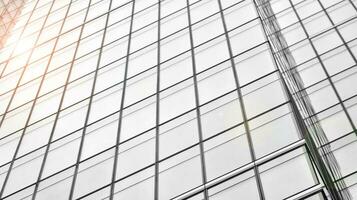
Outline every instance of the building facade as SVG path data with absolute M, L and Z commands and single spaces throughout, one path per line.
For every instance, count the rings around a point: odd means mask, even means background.
M 0 199 L 30 199 L 34 200 L 63 199 L 121 199 L 125 200 L 208 199 L 213 200 L 252 199 L 357 199 L 357 59 L 357 0 L 42 0 L 6 1 L 1 0 L 1 24 L 12 24 L 2 29 L 0 58 Z

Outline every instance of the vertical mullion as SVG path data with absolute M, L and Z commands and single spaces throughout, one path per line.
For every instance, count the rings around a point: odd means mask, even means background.
M 51 144 L 55 130 L 56 127 L 63 102 L 67 87 L 70 77 L 77 51 L 80 39 L 82 33 L 82 29 L 81 32 L 77 42 L 76 50 L 73 56 L 69 69 L 61 96 L 61 97 L 55 117 L 53 125 L 50 134 L 42 161 L 39 174 L 36 182 L 35 185 L 34 191 L 31 200 L 35 200 L 40 181 L 41 181 L 43 172 Z M 70 0 L 70 3 L 66 6 L 68 6 L 59 31 L 58 33 L 61 34 L 62 31 L 67 18 L 69 13 L 70 8 L 72 4 L 73 0 Z M 49 61 L 48 65 L 49 65 L 55 52 L 59 39 L 59 35 L 56 39 L 54 46 L 50 55 Z M 83 25 L 82 28 L 83 30 Z
M 224 30 L 224 33 L 226 40 L 228 48 L 230 59 L 232 71 L 234 78 L 237 90 L 238 97 L 242 114 L 244 126 L 248 142 L 250 153 L 250 155 L 254 165 L 254 168 L 255 178 L 257 186 L 260 199 L 265 199 L 265 197 L 263 189 L 259 171 L 258 167 L 255 162 L 256 158 L 256 157 L 252 140 L 246 112 L 243 98 L 243 94 L 242 94 L 238 76 L 236 69 L 233 53 L 231 45 L 227 27 L 223 11 L 221 0 L 216 0 L 218 1 L 219 9 Z
M 192 63 L 193 77 L 194 84 L 195 102 L 195 107 L 197 118 L 198 130 L 199 142 L 200 156 L 201 166 L 202 178 L 204 189 L 204 200 L 208 200 L 209 197 L 207 187 L 206 189 L 207 178 L 205 162 L 204 148 L 202 132 L 201 116 L 199 98 L 198 84 L 196 70 L 196 65 L 195 56 L 192 26 L 190 8 L 190 4 L 189 0 L 186 0 L 186 4 L 188 20 L 188 25 L 190 41 L 190 47 Z
M 5 190 L 6 184 L 9 178 L 14 164 L 21 145 L 31 117 L 39 95 L 41 88 L 45 78 L 46 73 L 48 69 L 48 65 L 47 65 L 44 73 L 41 78 L 40 84 L 38 88 L 34 99 L 30 109 L 30 112 L 27 118 L 25 123 L 24 128 L 22 131 L 18 142 L 12 159 L 10 163 L 10 165 L 5 177 L 0 193 L 0 198 L 3 197 L 3 194 Z M 54 4 L 55 0 L 52 2 L 44 21 L 38 34 L 36 39 L 35 44 L 36 45 L 44 28 L 47 21 L 49 15 Z M 33 47 L 29 56 L 26 62 L 26 66 L 23 70 L 19 80 L 17 84 L 19 84 L 20 83 L 26 69 L 34 51 Z M 11 97 L 11 99 L 6 109 L 8 110 L 15 95 L 16 91 L 18 87 L 16 87 Z M 1 124 L 4 120 L 6 115 L 6 112 L 5 112 L 1 121 Z
M 110 186 L 110 191 L 109 200 L 113 200 L 114 194 L 115 185 L 118 161 L 119 147 L 121 131 L 122 122 L 123 112 L 125 97 L 126 88 L 128 72 L 128 68 L 130 52 L 131 40 L 132 34 L 135 6 L 135 0 L 132 0 L 132 7 L 130 19 L 130 24 L 129 31 L 127 48 L 125 66 L 124 73 L 123 86 L 120 105 L 119 114 L 118 124 L 116 141 L 114 158 L 112 178 Z
M 86 132 L 88 125 L 89 117 L 93 100 L 93 98 L 95 91 L 96 82 L 98 75 L 98 74 L 101 58 L 102 53 L 107 29 L 109 20 L 109 11 L 111 10 L 112 2 L 115 0 L 109 0 L 108 12 L 106 18 L 105 26 L 103 31 L 101 44 L 100 46 L 99 53 L 96 65 L 96 69 L 94 73 L 94 76 L 89 100 L 84 125 L 82 131 L 78 153 L 73 176 L 70 192 L 69 196 L 69 200 L 72 200 L 74 197 L 74 192 L 80 163 Z M 87 18 L 89 10 L 92 9 L 90 5 L 92 0 L 89 0 L 89 4 L 88 8 L 86 12 L 86 18 Z M 82 32 L 85 25 L 86 24 L 83 24 L 82 28 Z
M 160 37 L 161 31 L 161 0 L 158 0 L 158 25 L 157 46 L 157 69 L 156 90 L 156 122 L 155 127 L 156 125 L 155 140 L 155 178 L 154 195 L 154 199 L 157 200 L 159 199 L 159 150 L 160 150 L 159 146 L 159 142 L 160 130 L 159 132 L 160 125 L 159 127 L 160 121 L 160 41 L 161 35 Z

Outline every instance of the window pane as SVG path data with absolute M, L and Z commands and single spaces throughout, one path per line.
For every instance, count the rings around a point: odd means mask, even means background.
M 236 125 L 237 125 L 243 121 L 241 114 L 240 105 L 238 98 L 237 92 L 233 92 L 229 94 L 210 103 L 206 105 L 201 108 L 201 116 L 203 137 L 206 138 L 210 137 L 223 131 Z
M 258 190 L 253 171 L 248 171 L 222 183 L 208 190 L 210 198 L 210 199 L 215 200 L 230 200 L 235 198 L 238 197 L 243 199 L 256 200 L 260 199 L 259 196 Z
M 80 164 L 78 170 L 74 193 L 74 198 L 78 198 L 103 186 L 111 182 L 112 174 L 114 150 L 110 150 L 92 158 Z
M 196 113 L 197 112 L 193 111 L 189 113 L 169 122 L 164 124 L 160 126 L 160 136 L 159 140 L 160 144 L 159 146 L 160 150 L 160 159 L 162 159 L 188 147 L 198 142 L 198 123 L 196 117 Z
M 261 166 L 259 168 L 262 183 L 266 199 L 282 199 L 289 196 L 306 189 L 316 184 L 318 182 L 315 178 L 311 164 L 304 149 L 300 148 L 292 152 L 280 157 Z
M 205 151 L 205 159 L 206 163 L 207 177 L 208 181 L 209 181 L 241 167 L 245 164 L 248 164 L 251 160 L 250 152 L 246 135 L 245 130 L 243 126 L 239 126 L 239 127 L 229 130 L 223 133 L 216 137 L 211 139 L 204 143 Z
M 170 199 L 202 184 L 201 167 L 198 147 L 195 147 L 167 160 L 164 161 L 159 164 L 159 199 Z
M 193 80 L 191 79 L 172 87 L 160 93 L 160 122 L 164 122 L 189 110 L 194 108 L 195 104 L 195 98 L 193 84 Z

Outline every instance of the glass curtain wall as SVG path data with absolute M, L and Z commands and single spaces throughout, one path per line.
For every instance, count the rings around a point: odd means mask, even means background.
M 0 199 L 30 199 L 34 200 L 63 199 L 161 199 L 272 199 L 357 199 L 357 148 L 356 137 L 357 107 L 356 64 L 357 12 L 355 0 L 330 1 L 318 0 L 65 0 L 25 0 L 0 52 Z

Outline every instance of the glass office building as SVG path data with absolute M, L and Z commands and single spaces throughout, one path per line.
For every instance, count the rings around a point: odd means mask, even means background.
M 7 200 L 94 199 L 146 200 L 191 199 L 229 200 L 332 199 L 357 199 L 357 0 L 12 0 L 0 0 L 1 11 L 0 69 L 0 199 Z

